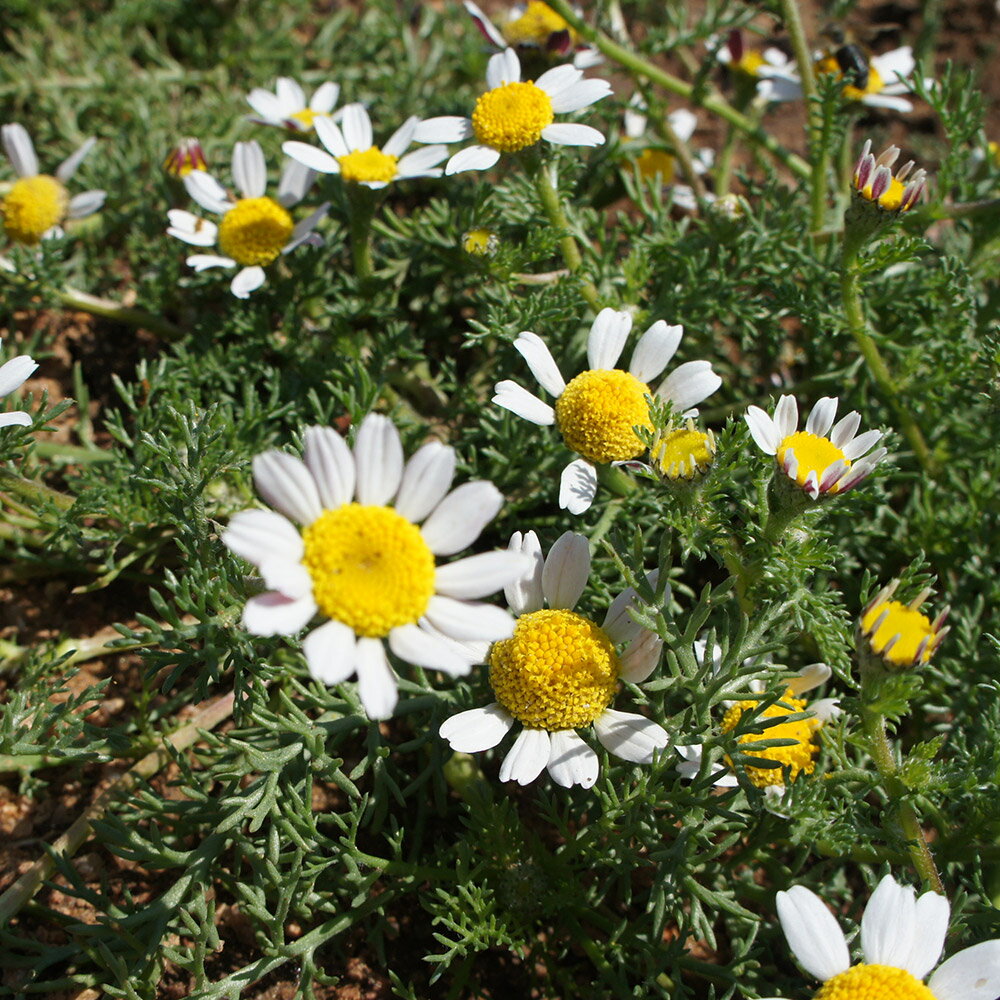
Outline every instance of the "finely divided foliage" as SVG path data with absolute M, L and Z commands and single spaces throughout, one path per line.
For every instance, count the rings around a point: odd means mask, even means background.
M 801 5 L 542 3 L 347 4 L 26 4 L 4 8 L 0 182 L 0 588 L 0 996 L 404 998 L 994 1000 L 1000 995 L 996 774 L 1000 774 L 1000 455 L 997 451 L 1000 161 L 981 95 L 1000 72 L 943 63 L 957 0 L 927 19 L 852 40 L 832 8 L 800 23 Z M 996 33 L 1000 15 L 979 4 L 982 39 Z

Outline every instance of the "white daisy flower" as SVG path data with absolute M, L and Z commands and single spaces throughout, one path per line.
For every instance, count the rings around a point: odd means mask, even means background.
M 833 425 L 839 401 L 836 397 L 822 397 L 810 412 L 804 431 L 797 431 L 798 409 L 794 396 L 781 396 L 775 409 L 773 418 L 757 406 L 751 406 L 745 415 L 753 440 L 767 455 L 775 455 L 779 466 L 788 478 L 798 484 L 813 501 L 823 495 L 844 493 L 855 487 L 868 476 L 887 453 L 885 447 L 869 452 L 883 434 L 878 430 L 871 430 L 859 435 L 860 416 L 855 410 Z
M 336 117 L 333 113 L 340 91 L 339 85 L 329 81 L 323 83 L 313 94 L 308 103 L 301 85 L 293 79 L 279 76 L 274 93 L 262 88 L 254 88 L 246 99 L 256 114 L 248 117 L 249 121 L 259 124 L 281 127 L 299 132 L 310 132 L 318 121 L 329 121 Z
M 325 203 L 296 224 L 287 209 L 302 200 L 315 179 L 315 173 L 297 162 L 289 161 L 282 174 L 276 200 L 265 196 L 267 173 L 263 152 L 256 141 L 236 143 L 233 151 L 232 177 L 242 197 L 234 201 L 212 174 L 196 169 L 183 178 L 189 196 L 205 209 L 223 215 L 219 226 L 185 210 L 169 210 L 168 234 L 194 246 L 219 249 L 221 254 L 200 253 L 189 256 L 185 262 L 197 271 L 220 267 L 227 268 L 240 267 L 229 288 L 236 297 L 244 299 L 266 281 L 264 266 L 304 244 L 319 245 L 323 240 L 312 230 L 328 210 L 329 203 Z
M 487 92 L 480 96 L 471 117 L 447 116 L 428 119 L 417 126 L 413 139 L 427 143 L 454 143 L 475 137 L 476 143 L 461 150 L 450 158 L 445 168 L 445 175 L 471 170 L 485 170 L 495 165 L 503 153 L 516 153 L 543 140 L 555 144 L 574 146 L 596 146 L 605 143 L 603 134 L 590 126 L 574 123 L 554 123 L 554 114 L 581 111 L 612 93 L 608 81 L 583 78 L 582 71 L 571 65 L 558 66 L 542 74 L 536 82 L 521 82 L 521 68 L 517 54 L 509 48 L 491 57 L 486 72 Z
M 635 623 L 627 611 L 637 596 L 630 587 L 612 602 L 601 626 L 572 610 L 587 585 L 590 568 L 589 546 L 585 536 L 566 531 L 543 559 L 538 537 L 531 531 L 512 535 L 509 551 L 530 556 L 530 568 L 505 587 L 505 595 L 518 620 L 511 638 L 493 644 L 487 656 L 491 685 L 497 700 L 486 707 L 462 712 L 443 722 L 439 733 L 458 752 L 473 753 L 496 747 L 518 721 L 523 727 L 501 765 L 500 779 L 527 785 L 546 768 L 554 781 L 564 787 L 594 785 L 598 774 L 598 756 L 575 731 L 592 724 L 598 741 L 613 755 L 634 763 L 651 763 L 655 751 L 666 746 L 670 737 L 662 727 L 646 717 L 609 709 L 620 679 L 639 684 L 651 674 L 659 659 L 663 640 Z M 615 647 L 627 643 L 627 648 L 620 655 Z
M 715 58 L 730 71 L 736 73 L 749 80 L 757 81 L 756 88 L 758 95 L 765 100 L 778 100 L 772 94 L 772 88 L 769 82 L 770 78 L 791 75 L 794 71 L 794 61 L 780 49 L 772 46 L 761 50 L 746 46 L 742 32 L 737 28 L 728 33 L 724 42 L 720 44 L 717 36 L 709 41 L 710 50 L 714 49 Z
M 758 718 L 775 719 L 806 712 L 811 713 L 810 717 L 789 722 L 779 722 L 767 728 L 760 734 L 746 733 L 738 737 L 738 742 L 751 756 L 775 762 L 773 768 L 750 766 L 743 768 L 746 778 L 770 797 L 780 798 L 785 792 L 785 774 L 793 782 L 801 774 L 813 774 L 819 747 L 815 738 L 820 728 L 840 713 L 838 699 L 821 699 L 808 703 L 801 695 L 825 683 L 832 673 L 828 665 L 817 663 L 808 666 L 789 679 L 785 696 L 759 714 Z M 694 778 L 700 773 L 704 749 L 701 745 L 675 745 L 676 749 L 683 759 L 677 766 L 678 773 L 685 778 Z M 724 734 L 734 730 L 745 711 L 756 709 L 760 702 L 753 699 L 728 703 L 719 731 Z M 727 756 L 727 769 L 717 774 L 713 783 L 717 787 L 734 787 L 740 783 Z M 788 739 L 796 741 L 794 745 L 766 748 L 755 752 L 754 745 L 761 740 Z M 713 673 L 719 671 L 721 649 L 713 647 Z M 704 641 L 695 644 L 696 657 L 703 662 L 705 651 Z M 756 679 L 750 687 L 763 693 L 764 684 Z
M 417 177 L 439 177 L 443 171 L 436 166 L 449 155 L 444 145 L 429 145 L 406 154 L 420 120 L 416 115 L 408 119 L 390 138 L 381 149 L 374 145 L 372 123 L 364 106 L 356 103 L 344 107 L 339 128 L 332 120 L 318 119 L 315 124 L 316 133 L 328 152 L 298 141 L 283 142 L 282 149 L 288 156 L 315 171 L 327 174 L 339 174 L 345 182 L 361 184 L 372 189 L 385 188 L 389 182 Z
M 890 874 L 883 877 L 868 902 L 861 920 L 860 942 L 864 962 L 852 966 L 849 947 L 834 915 L 817 895 L 800 885 L 777 893 L 777 909 L 783 932 L 796 959 L 809 976 L 824 983 L 815 996 L 818 1000 L 876 998 L 896 1000 L 994 1000 L 1000 993 L 1000 940 L 990 940 L 962 950 L 935 968 L 943 949 L 951 912 L 947 898 L 930 891 L 917 897 L 914 888 L 898 884 Z M 922 982 L 933 969 L 929 981 Z
M 630 313 L 606 308 L 594 320 L 588 339 L 588 369 L 566 383 L 543 340 L 530 331 L 520 333 L 514 344 L 540 385 L 556 399 L 554 408 L 509 379 L 496 384 L 493 402 L 538 425 L 557 424 L 568 447 L 581 457 L 568 464 L 561 476 L 559 505 L 576 515 L 588 509 L 597 493 L 596 465 L 626 461 L 639 455 L 645 447 L 632 429 L 637 426 L 652 428 L 646 396 L 654 394 L 647 383 L 661 373 L 678 348 L 684 327 L 657 321 L 639 338 L 628 371 L 615 368 L 633 322 Z M 708 361 L 690 361 L 679 366 L 656 388 L 655 395 L 670 402 L 679 415 L 694 416 L 698 411 L 690 409 L 713 393 L 722 383 Z
M 456 462 L 453 448 L 434 442 L 424 445 L 405 464 L 399 433 L 389 419 L 372 413 L 360 424 L 353 452 L 331 428 L 311 427 L 305 431 L 303 460 L 274 450 L 255 457 L 253 466 L 256 489 L 276 510 L 254 509 L 235 514 L 221 538 L 230 550 L 257 566 L 268 591 L 247 601 L 242 623 L 254 636 L 292 635 L 305 628 L 318 613 L 328 620 L 307 634 L 302 645 L 311 676 L 332 686 L 357 673 L 360 699 L 370 719 L 389 718 L 397 702 L 397 683 L 385 647 L 406 662 L 455 675 L 465 675 L 477 658 L 457 644 L 461 640 L 492 641 L 510 637 L 514 623 L 508 611 L 473 600 L 494 592 L 522 573 L 528 560 L 517 552 L 494 551 L 436 566 L 435 556 L 452 556 L 472 544 L 503 503 L 499 491 L 488 481 L 474 481 L 450 490 Z
M 5 151 L 18 177 L 0 203 L 0 213 L 6 234 L 13 242 L 34 246 L 43 239 L 62 234 L 62 224 L 68 219 L 77 219 L 96 213 L 104 205 L 105 191 L 96 189 L 70 196 L 65 186 L 96 142 L 96 138 L 90 137 L 56 169 L 54 176 L 40 173 L 36 153 L 30 136 L 20 123 L 3 125 L 0 134 Z
M 30 356 L 22 355 L 5 362 L 0 368 L 0 398 L 7 396 L 19 388 L 38 368 L 38 364 Z M 31 416 L 25 411 L 0 412 L 0 427 L 16 425 L 21 426 L 30 426 L 32 422 Z
M 514 4 L 507 10 L 505 19 L 498 29 L 472 0 L 464 0 L 464 6 L 486 41 L 499 50 L 509 47 L 544 51 L 547 55 L 565 57 L 574 52 L 572 65 L 581 70 L 601 64 L 604 60 L 598 49 L 583 44 L 575 30 L 547 4 L 538 0 Z

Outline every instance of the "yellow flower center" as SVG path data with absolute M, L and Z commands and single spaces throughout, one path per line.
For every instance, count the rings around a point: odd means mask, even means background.
M 15 181 L 0 208 L 4 221 L 4 227 L 9 238 L 15 242 L 32 245 L 37 244 L 48 230 L 57 225 L 66 217 L 70 198 L 63 185 L 56 178 L 46 175 L 37 175 L 32 177 L 21 178 Z
M 600 716 L 610 703 L 616 687 L 620 668 L 613 644 L 603 630 L 586 618 L 567 610 L 541 610 L 519 616 L 511 639 L 494 643 L 489 654 L 490 681 L 498 701 L 505 710 L 529 728 L 557 731 L 585 726 Z
M 423 615 L 434 592 L 435 572 L 434 557 L 414 524 L 389 507 L 352 504 L 325 511 L 303 531 L 305 551 L 303 562 L 312 577 L 314 599 L 324 614 L 351 627 L 358 636 L 383 638 L 395 627 L 415 622 Z
M 650 388 L 628 372 L 615 370 L 587 370 L 576 376 L 566 387 L 555 403 L 556 420 L 567 446 L 588 461 L 600 464 L 627 460 L 640 454 L 644 448 L 633 428 L 637 426 L 652 428 L 645 396 L 650 394 Z
M 888 211 L 898 211 L 901 207 L 906 186 L 893 176 L 890 182 L 889 188 L 883 193 L 876 203 L 879 207 Z M 870 201 L 874 201 L 871 182 L 865 188 L 860 191 L 863 197 Z
M 990 140 L 987 145 L 987 149 L 989 154 L 993 160 L 995 165 L 1000 166 L 1000 145 L 996 141 Z
M 344 156 L 338 157 L 343 180 L 356 183 L 365 182 L 386 183 L 393 180 L 397 175 L 398 157 L 386 154 L 373 145 L 366 151 L 353 151 Z
M 814 1000 L 935 1000 L 934 995 L 929 988 L 907 971 L 895 967 L 862 964 L 854 967 L 829 979 L 814 995 Z
M 844 460 L 848 467 L 852 463 L 846 458 L 842 450 L 833 444 L 829 439 L 804 431 L 799 431 L 785 438 L 781 443 L 777 452 L 777 462 L 784 464 L 787 450 L 792 449 L 798 465 L 796 476 L 796 481 L 800 486 L 804 486 L 811 473 L 816 473 L 817 479 L 822 479 L 822 475 L 830 465 L 839 460 Z M 835 484 L 828 492 L 835 493 L 839 490 Z
M 464 234 L 462 244 L 463 250 L 468 254 L 475 256 L 485 256 L 494 254 L 499 244 L 499 239 L 492 231 L 485 229 L 475 229 Z
M 884 81 L 875 67 L 869 61 L 866 87 L 861 89 L 849 83 L 844 84 L 843 93 L 846 98 L 852 100 L 860 100 L 865 96 L 880 93 L 884 87 Z M 818 73 L 833 74 L 839 79 L 843 78 L 844 74 L 835 56 L 831 54 L 818 61 L 815 67 Z
M 566 30 L 570 32 L 571 41 L 575 44 L 576 36 L 566 21 L 545 3 L 538 0 L 530 0 L 523 15 L 503 25 L 501 32 L 510 46 L 525 45 L 545 46 L 552 34 Z
M 662 150 L 647 147 L 638 157 L 636 162 L 640 175 L 645 179 L 652 179 L 659 178 L 663 184 L 672 184 L 675 173 L 675 162 L 673 156 Z
M 277 258 L 291 237 L 294 226 L 289 213 L 278 202 L 266 197 L 240 199 L 222 218 L 218 233 L 218 245 L 222 252 L 241 266 L 257 266 L 269 264 Z
M 654 447 L 654 458 L 664 476 L 669 479 L 692 479 L 697 475 L 704 473 L 711 466 L 716 450 L 714 436 L 697 430 L 692 425 L 687 427 L 674 430 L 663 437 L 658 446 Z
M 777 766 L 772 769 L 749 766 L 744 769 L 748 778 L 757 788 L 780 787 L 784 785 L 783 767 L 790 767 L 789 780 L 793 782 L 799 773 L 812 774 L 818 748 L 812 737 L 819 723 L 814 717 L 786 723 L 779 723 L 769 727 L 762 734 L 746 733 L 738 738 L 739 745 L 752 744 L 767 739 L 795 739 L 795 745 L 769 748 L 755 752 L 752 747 L 748 747 L 748 753 L 759 758 L 774 761 Z M 805 711 L 806 700 L 794 698 L 790 689 L 784 698 L 765 709 L 757 718 L 778 718 Z M 739 702 L 728 709 L 721 726 L 721 731 L 726 734 L 735 728 L 744 711 L 756 708 L 758 701 L 748 700 Z
M 765 64 L 765 60 L 762 54 L 756 50 L 749 49 L 745 51 L 741 57 L 736 63 L 732 64 L 732 68 L 755 78 L 759 75 L 759 68 Z
M 297 122 L 304 127 L 304 130 L 311 130 L 314 126 L 317 117 L 328 117 L 328 113 L 315 111 L 310 108 L 303 108 L 289 115 L 289 118 Z
M 894 665 L 905 666 L 916 663 L 921 643 L 933 636 L 932 623 L 925 615 L 897 601 L 891 600 L 874 606 L 862 619 L 862 627 L 868 632 L 883 612 L 887 612 L 885 619 L 871 637 L 870 644 L 873 651 L 879 655 L 894 636 L 900 636 L 884 658 Z M 927 663 L 933 652 L 933 646 L 929 641 L 918 662 Z
M 517 152 L 538 142 L 545 127 L 552 123 L 554 116 L 550 97 L 531 81 L 508 83 L 488 91 L 479 97 L 472 115 L 473 130 L 479 143 L 505 153 Z

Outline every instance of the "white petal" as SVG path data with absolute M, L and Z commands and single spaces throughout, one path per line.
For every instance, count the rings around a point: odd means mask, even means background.
M 628 586 L 614 598 L 607 611 L 601 627 L 617 645 L 638 639 L 644 630 L 631 616 L 630 609 L 638 604 L 638 595 L 634 588 Z M 659 576 L 659 570 L 652 570 L 646 574 L 646 579 L 650 586 L 655 587 Z
M 183 183 L 190 197 L 202 207 L 213 212 L 224 214 L 230 210 L 234 204 L 225 190 L 213 176 L 204 171 L 194 170 L 184 177 Z
M 777 429 L 771 417 L 763 410 L 756 406 L 750 406 L 745 415 L 745 419 L 753 439 L 760 449 L 767 454 L 775 455 L 779 447 L 781 439 L 778 435 Z
M 294 79 L 286 77 L 278 77 L 276 84 L 276 95 L 281 106 L 283 115 L 287 117 L 305 107 L 305 94 L 300 85 Z
M 326 202 L 318 206 L 315 210 L 295 224 L 291 238 L 283 253 L 287 252 L 304 242 L 321 237 L 312 237 L 312 231 L 315 226 L 327 213 L 330 207 L 330 203 Z
M 280 514 L 269 510 L 251 509 L 234 514 L 221 537 L 222 542 L 230 551 L 255 565 L 260 566 L 263 562 L 280 558 L 285 558 L 295 562 L 301 561 L 304 553 L 304 545 L 300 533 L 290 521 Z
M 800 965 L 811 975 L 823 982 L 850 968 L 850 959 L 845 938 L 830 910 L 814 893 L 801 886 L 795 886 L 786 892 L 777 892 L 777 909 L 782 928 L 789 945 Z
M 264 155 L 259 143 L 252 140 L 248 142 L 237 142 L 234 147 L 232 159 L 232 171 L 234 183 L 244 198 L 259 198 L 265 194 L 267 176 Z
M 584 788 L 591 788 L 596 781 L 599 769 L 598 755 L 572 730 L 555 731 L 550 734 L 550 751 L 547 766 L 550 777 L 558 784 L 567 788 L 579 785 Z
M 872 429 L 856 437 L 847 445 L 843 449 L 845 456 L 848 460 L 854 461 L 862 456 L 872 448 L 882 438 L 882 432 L 877 429 Z
M 562 472 L 560 479 L 559 506 L 575 515 L 583 513 L 591 506 L 597 490 L 597 476 L 595 468 L 584 459 L 578 458 L 567 465 Z
M 32 418 L 26 411 L 9 411 L 0 413 L 0 427 L 13 426 L 30 426 L 33 422 Z
M 870 107 L 876 107 L 903 113 L 907 113 L 913 110 L 913 103 L 903 98 L 884 93 L 878 94 L 865 95 L 860 102 Z
M 627 761 L 646 764 L 651 762 L 655 751 L 668 745 L 669 737 L 666 731 L 658 724 L 641 716 L 610 709 L 606 709 L 594 724 L 595 731 L 602 745 L 611 753 Z
M 388 638 L 390 648 L 395 655 L 406 662 L 430 669 L 439 670 L 454 676 L 463 676 L 469 673 L 475 657 L 469 655 L 461 655 L 459 646 L 444 639 L 415 624 L 407 624 L 390 630 Z
M 852 411 L 835 424 L 830 435 L 831 442 L 837 447 L 843 449 L 855 436 L 860 425 L 861 419 L 860 414 L 856 411 Z
M 833 424 L 839 401 L 836 397 L 823 397 L 816 402 L 806 422 L 806 432 L 822 437 L 826 436 Z
M 672 402 L 676 410 L 682 413 L 701 402 L 717 390 L 721 385 L 721 379 L 713 370 L 709 361 L 690 361 L 679 366 L 670 373 L 657 389 L 657 395 Z
M 911 46 L 903 46 L 871 58 L 871 63 L 884 81 L 890 84 L 909 76 L 915 68 L 915 61 Z
M 340 128 L 344 139 L 350 151 L 367 151 L 373 146 L 373 132 L 370 118 L 364 106 L 359 103 L 352 103 L 342 109 L 342 116 L 340 120 Z
M 425 616 L 430 623 L 447 637 L 460 641 L 498 641 L 509 638 L 513 633 L 515 621 L 507 610 L 488 604 L 476 603 L 435 595 L 429 601 Z
M 322 118 L 314 121 L 314 127 L 319 139 L 333 157 L 340 157 L 348 155 L 351 150 L 340 128 L 333 120 Z
M 340 87 L 336 82 L 326 81 L 314 92 L 309 103 L 310 109 L 321 114 L 329 114 L 335 106 L 339 97 Z
M 687 142 L 693 135 L 697 127 L 697 116 L 687 109 L 680 108 L 676 110 L 668 115 L 668 121 L 675 134 L 683 142 Z
M 263 559 L 258 565 L 259 572 L 266 588 L 288 598 L 297 599 L 311 596 L 313 592 L 313 581 L 308 569 L 299 561 L 283 555 Z
M 652 673 L 659 661 L 664 641 L 652 631 L 644 630 L 638 639 L 631 643 L 627 650 L 620 658 L 620 677 L 629 683 L 638 684 L 646 680 Z
M 795 397 L 790 395 L 783 395 L 779 400 L 774 412 L 774 421 L 779 437 L 779 442 L 797 431 L 798 417 L 798 409 Z
M 295 522 L 308 526 L 317 519 L 322 511 L 322 506 L 314 479 L 303 462 L 292 455 L 272 450 L 256 456 L 253 461 L 254 480 L 258 493 L 273 507 Z
M 70 180 L 75 173 L 83 159 L 86 157 L 97 141 L 95 137 L 88 137 L 81 146 L 62 163 L 56 170 L 56 177 L 60 182 L 65 183 Z
M 549 69 L 536 79 L 535 86 L 542 90 L 552 99 L 566 91 L 573 89 L 582 81 L 583 73 L 571 64 L 565 64 Z M 561 109 L 555 106 L 555 100 L 553 100 L 553 110 L 558 113 Z M 585 81 L 589 82 L 605 82 L 603 81 Z
M 377 414 L 369 414 L 359 427 L 354 448 L 355 463 L 357 472 L 356 497 L 358 504 L 379 506 L 389 503 L 398 491 L 402 476 L 404 458 L 401 440 L 397 429 L 387 417 Z
M 963 950 L 943 963 L 932 975 L 927 985 L 937 1000 L 994 1000 L 1000 993 L 1000 940 L 990 940 Z
M 466 548 L 476 540 L 484 528 L 498 513 L 503 502 L 503 497 L 494 485 L 486 481 L 474 481 L 460 486 L 446 496 L 422 525 L 421 530 L 422 537 L 432 552 L 440 556 L 452 555 Z
M 824 663 L 814 663 L 805 667 L 795 676 L 789 679 L 788 686 L 794 697 L 800 697 L 803 693 L 813 689 L 825 683 L 832 675 L 831 668 Z
M 351 502 L 354 493 L 355 483 L 355 468 L 354 457 L 345 440 L 331 427 L 313 426 L 306 429 L 304 436 L 304 463 L 315 483 L 319 504 L 326 509 L 336 508 Z
M 548 426 L 555 423 L 555 412 L 553 408 L 529 392 L 517 383 L 510 380 L 505 380 L 495 384 L 495 394 L 490 401 L 537 425 Z
M 388 661 L 383 643 L 380 639 L 370 638 L 359 638 L 356 647 L 356 659 L 358 679 L 358 693 L 366 713 L 370 719 L 377 720 L 386 719 L 391 716 L 398 700 L 398 691 L 395 675 Z
M 281 104 L 275 94 L 262 88 L 255 88 L 247 95 L 247 100 L 251 107 L 266 123 L 281 124 L 283 116 Z
M 664 320 L 658 320 L 642 336 L 636 346 L 632 356 L 629 372 L 641 382 L 648 383 L 662 372 L 677 350 L 683 335 L 683 325 L 668 325 Z
M 582 124 L 572 123 L 553 123 L 543 129 L 541 135 L 543 139 L 554 144 L 578 147 L 596 147 L 604 144 L 605 138 L 601 132 L 594 128 Z
M 483 170 L 488 169 L 495 165 L 500 158 L 500 152 L 487 146 L 477 144 L 467 147 L 453 155 L 448 161 L 444 169 L 445 176 L 472 170 Z
M 533 332 L 521 331 L 514 343 L 515 349 L 522 355 L 540 386 L 557 399 L 566 388 L 566 384 L 545 342 Z
M 396 130 L 382 148 L 382 152 L 389 156 L 401 157 L 412 141 L 416 126 L 420 121 L 419 117 L 411 116 Z
M 0 397 L 6 396 L 22 385 L 39 366 L 29 355 L 20 355 L 5 362 L 0 368 Z
M 230 283 L 230 290 L 235 297 L 245 299 L 254 291 L 263 285 L 266 280 L 266 274 L 262 266 L 249 266 L 239 271 Z
M 588 582 L 590 567 L 590 553 L 587 539 L 582 535 L 567 530 L 552 546 L 543 564 L 542 577 L 543 594 L 550 608 L 573 610 Z
M 588 364 L 590 369 L 603 370 L 615 369 L 632 325 L 632 316 L 627 312 L 604 308 L 595 318 L 588 336 L 587 349 Z
M 4 148 L 18 177 L 32 177 L 37 175 L 39 171 L 38 163 L 33 144 L 29 134 L 23 126 L 18 123 L 13 123 L 3 126 L 0 132 Z
M 106 197 L 106 191 L 99 189 L 92 189 L 75 195 L 70 199 L 67 212 L 68 218 L 74 219 L 83 218 L 95 213 L 103 207 Z
M 397 179 L 403 179 L 419 177 L 441 177 L 442 171 L 438 166 L 448 155 L 447 149 L 444 145 L 434 144 L 416 150 L 401 157 L 397 164 Z
M 550 755 L 550 737 L 548 731 L 533 729 L 524 729 L 518 736 L 513 746 L 502 763 L 499 775 L 501 781 L 513 780 L 524 786 L 535 780 L 546 766 Z
M 346 681 L 356 670 L 356 637 L 352 628 L 338 621 L 328 621 L 308 634 L 303 641 L 303 649 L 311 676 L 323 683 L 331 686 Z
M 514 532 L 508 545 L 509 551 L 521 553 L 528 561 L 528 568 L 523 574 L 503 588 L 509 606 L 516 615 L 542 610 L 544 603 L 544 597 L 542 589 L 542 575 L 543 559 L 540 542 L 534 530 L 523 533 Z
M 463 0 L 463 4 L 467 12 L 473 19 L 477 27 L 488 42 L 501 49 L 505 48 L 507 44 L 502 35 L 493 25 L 479 7 L 470 0 Z
M 915 892 L 911 887 L 899 885 L 890 875 L 886 875 L 879 883 L 867 904 L 861 922 L 861 941 L 866 963 L 903 968 L 912 953 L 916 932 Z
M 424 445 L 410 458 L 405 467 L 400 486 L 394 505 L 397 512 L 414 523 L 421 523 L 446 495 L 453 479 L 456 461 L 454 449 L 437 441 L 431 441 Z
M 552 105 L 554 113 L 573 113 L 589 107 L 598 101 L 613 94 L 609 81 L 594 78 L 583 80 L 572 87 L 552 96 Z M 541 79 L 535 84 L 541 86 Z M 572 143 L 578 145 L 581 143 Z
M 923 980 L 936 964 L 942 952 L 948 928 L 950 908 L 947 898 L 935 892 L 925 892 L 916 900 L 916 932 L 911 954 L 907 962 L 902 966 L 918 979 Z
M 279 182 L 277 200 L 283 207 L 291 207 L 299 203 L 309 191 L 315 182 L 316 172 L 306 165 L 293 158 L 289 158 L 285 161 Z M 322 212 L 318 210 L 309 216 L 310 222 L 309 229 L 325 212 L 325 207 Z M 303 223 L 299 222 L 294 228 L 292 239 L 300 235 L 303 229 Z
M 453 143 L 463 141 L 471 137 L 473 133 L 470 118 L 455 116 L 441 116 L 422 121 L 415 129 L 413 138 L 415 142 L 426 143 Z
M 214 246 L 217 239 L 217 225 L 184 210 L 174 209 L 167 212 L 170 225 L 167 230 L 168 234 L 191 245 L 207 247 Z
M 244 626 L 251 634 L 260 636 L 293 635 L 306 626 L 316 612 L 316 605 L 311 595 L 295 598 L 290 598 L 280 594 L 268 592 L 251 598 L 245 606 L 242 619 Z
M 474 753 L 491 749 L 500 743 L 515 721 L 499 704 L 494 703 L 486 707 L 468 710 L 452 716 L 440 726 L 439 735 L 449 743 L 453 750 L 466 753 Z
M 497 550 L 468 557 L 437 568 L 435 576 L 435 593 L 459 599 L 476 599 L 494 593 L 523 574 L 531 566 L 528 557 L 508 550 Z
M 519 60 L 513 49 L 508 48 L 492 56 L 487 64 L 486 79 L 487 87 L 491 90 L 511 82 L 520 82 L 520 76 L 521 72 Z
M 236 263 L 230 258 L 214 254 L 194 254 L 187 257 L 185 261 L 187 265 L 193 268 L 197 272 L 220 267 L 228 268 L 235 267 Z

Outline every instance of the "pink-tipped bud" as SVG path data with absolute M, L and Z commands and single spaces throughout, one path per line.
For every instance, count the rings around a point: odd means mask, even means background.
M 739 63 L 744 54 L 744 47 L 742 33 L 739 29 L 734 29 L 729 32 L 726 45 L 733 63 Z
M 164 161 L 163 168 L 169 175 L 182 178 L 196 170 L 207 171 L 208 167 L 206 159 L 198 139 L 191 137 L 185 137 L 178 142 L 177 146 L 172 149 Z
M 888 166 L 882 165 L 878 165 L 875 170 L 874 176 L 871 183 L 871 200 L 877 202 L 890 189 L 892 178 L 892 173 Z

